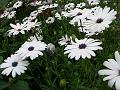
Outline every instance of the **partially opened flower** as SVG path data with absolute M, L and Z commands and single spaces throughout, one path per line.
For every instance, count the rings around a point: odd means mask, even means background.
M 42 50 L 43 52 L 45 50 L 47 46 L 44 42 L 34 40 L 30 42 L 28 42 L 26 41 L 19 49 L 16 53 L 20 55 L 22 58 L 23 56 L 23 60 L 24 59 L 28 57 L 30 57 L 31 61 L 32 60 L 36 58 L 40 55 L 41 56 L 43 56 Z
M 29 41 L 40 41 L 44 38 L 40 35 L 36 34 L 37 35 L 32 36 L 27 40 Z
M 98 74 L 99 72 L 99 75 L 106 75 L 106 77 L 102 80 L 104 81 L 108 80 L 108 86 L 113 87 L 114 83 L 117 90 L 120 90 L 120 55 L 118 51 L 116 51 L 115 54 L 115 59 L 108 59 L 108 61 L 106 61 L 102 64 L 106 67 L 108 68 L 106 69 L 99 70 Z
M 48 17 L 46 21 L 47 25 L 48 24 L 54 23 L 55 19 L 54 17 Z
M 0 65 L 0 68 L 4 69 L 2 72 L 2 74 L 7 76 L 11 73 L 12 73 L 12 77 L 16 77 L 17 74 L 20 75 L 23 73 L 25 73 L 25 70 L 27 70 L 26 66 L 30 65 L 29 64 L 29 62 L 27 61 L 23 61 L 23 60 L 19 55 L 15 54 L 13 55 L 10 56 L 12 57 L 8 57 L 5 61 L 4 59 L 5 62 Z
M 61 39 L 58 39 L 61 41 L 58 42 L 61 46 L 71 44 L 72 37 L 68 37 L 67 33 L 64 37 L 63 35 Z
M 89 58 L 90 60 L 91 56 L 95 56 L 97 55 L 93 52 L 97 50 L 102 50 L 102 47 L 98 46 L 102 44 L 103 43 L 98 41 L 100 40 L 96 40 L 89 38 L 91 39 L 84 38 L 86 39 L 77 40 L 79 39 L 75 38 L 75 42 L 71 42 L 73 43 L 71 45 L 67 45 L 64 50 L 65 50 L 64 54 L 68 54 L 68 58 L 72 59 L 75 58 L 75 60 L 80 60 L 78 59 L 82 57 L 83 59 L 88 58 Z

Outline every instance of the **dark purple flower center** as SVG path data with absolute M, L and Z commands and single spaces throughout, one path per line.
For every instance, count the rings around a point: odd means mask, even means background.
M 96 20 L 96 23 L 100 23 L 103 22 L 103 19 L 99 18 Z
M 118 74 L 120 77 L 120 70 L 118 70 Z
M 21 31 L 21 29 L 18 29 L 18 31 Z
M 79 12 L 78 14 L 77 12 L 77 16 L 79 16 L 83 14 Z
M 14 67 L 16 67 L 18 64 L 18 62 L 13 62 L 12 65 Z
M 28 48 L 29 51 L 33 51 L 34 49 L 34 47 L 32 46 Z
M 80 44 L 79 47 L 79 49 L 84 49 L 88 46 L 85 44 Z

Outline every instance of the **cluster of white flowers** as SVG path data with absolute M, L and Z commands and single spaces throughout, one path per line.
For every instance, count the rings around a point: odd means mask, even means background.
M 75 7 L 75 4 L 71 3 L 66 5 L 64 6 L 66 6 L 64 10 L 63 10 L 61 14 L 62 14 L 63 18 L 64 17 L 70 18 L 70 22 L 68 22 L 74 26 L 78 26 L 79 31 L 82 32 L 86 33 L 87 36 L 89 36 L 97 34 L 102 32 L 106 29 L 110 27 L 109 26 L 112 22 L 115 18 L 116 20 L 116 16 L 114 16 L 118 13 L 115 11 L 113 10 L 115 9 L 110 10 L 110 7 L 105 6 L 104 8 L 98 7 L 90 8 L 92 9 L 82 8 L 82 9 L 77 6 L 79 6 L 78 3 Z M 92 0 L 89 2 L 94 1 L 98 1 L 96 0 Z M 82 3 L 83 7 L 84 6 L 86 5 Z
M 8 76 L 11 72 L 12 73 L 12 77 L 16 77 L 16 75 L 20 75 L 25 72 L 26 68 L 30 63 L 25 59 L 32 60 L 33 60 L 40 56 L 43 56 L 43 51 L 47 50 L 46 51 L 50 54 L 55 50 L 55 46 L 51 43 L 47 45 L 44 41 L 43 43 L 43 38 L 41 34 L 42 33 L 41 26 L 42 24 L 40 20 L 39 22 L 38 16 L 41 16 L 45 14 L 44 22 L 48 24 L 50 24 L 54 23 L 56 19 L 58 20 L 62 20 L 62 17 L 68 18 L 70 19 L 69 23 L 74 26 L 77 26 L 79 31 L 82 32 L 86 33 L 86 36 L 97 35 L 97 34 L 102 32 L 107 28 L 109 28 L 109 26 L 116 17 L 117 12 L 112 9 L 111 11 L 110 7 L 105 6 L 104 8 L 95 5 L 98 5 L 100 1 L 98 0 L 86 0 L 89 2 L 87 3 L 83 2 L 78 4 L 70 3 L 64 5 L 64 8 L 61 8 L 61 13 L 60 11 L 58 12 L 56 8 L 58 7 L 58 4 L 52 2 L 51 0 L 43 1 L 32 0 L 32 1 L 29 5 L 32 7 L 36 7 L 36 10 L 32 11 L 28 17 L 23 18 L 21 22 L 18 22 L 14 24 L 10 22 L 11 29 L 7 31 L 9 37 L 14 36 L 20 34 L 25 34 L 25 32 L 27 32 L 32 31 L 34 35 L 29 37 L 27 41 L 13 54 L 5 60 L 3 61 L 5 62 L 0 65 L 0 68 L 4 69 L 1 74 Z M 104 49 L 100 46 L 102 43 L 100 40 L 86 37 L 82 39 L 78 39 L 77 37 L 70 36 L 66 35 L 62 37 L 59 41 L 60 46 L 64 46 L 64 54 L 68 54 L 68 58 L 72 59 L 79 60 L 82 58 L 84 59 L 86 58 L 91 59 L 92 55 L 94 57 L 96 56 L 95 51 Z M 109 69 L 100 70 L 99 73 L 101 75 L 109 75 L 103 79 L 105 80 L 109 80 L 109 81 L 108 85 L 111 87 L 115 84 L 117 90 L 120 90 L 119 81 L 120 83 L 120 56 L 117 50 L 115 53 L 116 62 L 114 59 L 110 59 L 107 61 L 105 61 L 103 65 L 109 68 Z M 3 14 L 0 15 L 0 18 L 6 17 L 10 19 L 14 17 L 16 13 L 16 11 L 15 10 L 24 4 L 22 1 L 18 1 L 11 7 L 6 9 Z M 92 8 L 86 8 L 86 4 L 92 5 Z
M 23 2 L 22 1 L 18 1 L 12 6 L 14 7 L 6 8 L 7 9 L 3 12 L 4 13 L 0 15 L 0 18 L 8 17 L 6 18 L 10 19 L 14 17 L 16 13 L 16 9 L 20 7 L 20 5 L 21 7 Z
M 42 40 L 42 37 L 37 35 L 36 36 L 32 36 L 27 40 L 29 41 L 27 41 L 20 47 L 18 51 L 15 52 L 15 54 L 13 54 L 5 60 L 4 60 L 5 62 L 4 63 L 0 65 L 0 69 L 1 68 L 5 69 L 2 71 L 2 74 L 8 76 L 12 71 L 12 77 L 16 77 L 17 74 L 20 75 L 23 73 L 24 73 L 25 70 L 27 70 L 26 65 L 27 67 L 30 63 L 25 59 L 27 58 L 31 58 L 29 59 L 33 60 L 39 56 L 43 56 L 42 50 L 43 51 L 47 48 L 47 44 L 46 44 L 40 40 Z M 48 48 L 50 48 L 49 46 Z

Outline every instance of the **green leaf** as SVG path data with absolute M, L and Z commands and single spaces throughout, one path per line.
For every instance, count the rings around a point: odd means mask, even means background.
M 0 79 L 0 90 L 2 90 L 8 87 L 9 87 L 10 84 L 4 81 L 1 81 Z
M 2 56 L 0 56 L 0 64 L 2 64 L 3 60 L 4 60 Z
M 18 82 L 12 84 L 9 88 L 11 90 L 28 90 L 28 87 L 27 82 L 20 80 L 16 81 Z
M 7 52 L 6 51 L 0 50 L 0 54 L 3 53 Z
M 32 77 L 28 75 L 24 75 L 19 78 L 21 79 L 25 79 L 29 80 L 33 78 L 34 77 Z

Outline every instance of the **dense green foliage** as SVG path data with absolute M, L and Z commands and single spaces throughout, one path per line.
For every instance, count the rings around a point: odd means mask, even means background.
M 15 78 L 15 79 L 11 78 L 11 76 L 7 77 L 0 75 L 0 90 L 2 89 L 9 90 L 114 90 L 114 88 L 110 89 L 107 84 L 107 82 L 103 82 L 102 78 L 98 74 L 98 70 L 102 69 L 104 65 L 102 65 L 104 61 L 110 58 L 114 58 L 114 53 L 116 50 L 120 51 L 120 5 L 119 0 L 111 0 L 107 6 L 113 8 L 118 12 L 116 21 L 114 20 L 110 28 L 104 31 L 105 32 L 96 36 L 91 36 L 96 39 L 100 39 L 103 43 L 102 45 L 103 49 L 102 51 L 98 51 L 96 56 L 89 60 L 88 59 L 84 60 L 82 59 L 78 61 L 68 59 L 66 55 L 64 55 L 64 47 L 60 47 L 58 44 L 58 41 L 61 37 L 62 36 L 66 34 L 71 35 L 75 37 L 81 38 L 85 38 L 83 33 L 79 33 L 76 27 L 71 26 L 66 19 L 65 19 L 61 21 L 57 21 L 51 25 L 42 25 L 43 34 L 43 38 L 44 42 L 48 43 L 52 43 L 55 44 L 56 48 L 54 54 L 50 55 L 49 55 L 45 52 L 44 51 L 44 56 L 38 58 L 33 61 L 30 61 L 29 69 L 26 72 L 26 73 L 21 76 Z M 16 18 L 10 19 L 12 20 L 5 19 L 1 19 L 0 22 L 0 63 L 2 63 L 4 59 L 8 57 L 17 50 L 18 50 L 20 46 L 24 43 L 31 34 L 32 33 L 26 33 L 25 35 L 21 35 L 10 37 L 6 36 L 6 31 L 9 30 L 10 26 L 9 25 L 10 23 L 14 23 L 16 19 L 19 20 L 23 19 L 26 15 L 29 15 L 30 11 L 34 8 L 28 7 L 21 7 L 17 12 Z M 6 4 L 11 0 L 1 0 L 0 3 L 0 9 L 2 12 L 6 6 Z M 66 3 L 66 0 L 60 0 L 58 1 L 61 5 Z M 78 3 L 82 2 L 79 0 L 73 0 L 73 2 Z M 100 4 L 103 8 L 106 5 L 102 3 Z M 67 2 L 71 2 L 69 1 L 67 0 Z

